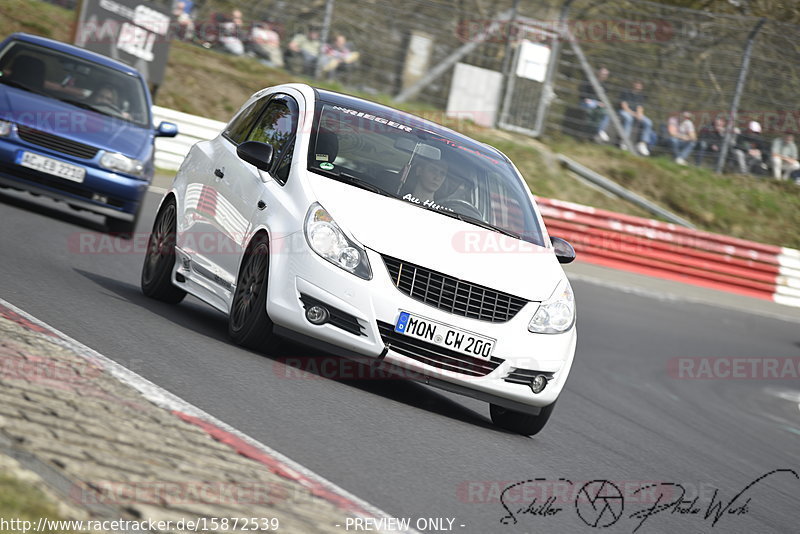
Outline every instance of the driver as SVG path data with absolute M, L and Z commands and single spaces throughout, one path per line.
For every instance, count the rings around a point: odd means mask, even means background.
M 113 85 L 106 83 L 97 88 L 92 95 L 91 103 L 94 105 L 103 105 L 110 106 L 116 109 L 119 109 L 119 100 L 117 90 Z
M 401 191 L 401 195 L 410 194 L 413 198 L 421 203 L 430 203 L 434 202 L 434 197 L 446 180 L 448 171 L 448 166 L 446 162 L 439 160 L 423 160 L 414 166 L 413 171 L 415 180 L 410 180 L 406 187 L 406 191 Z
M 116 87 L 110 83 L 104 83 L 97 88 L 93 93 L 91 99 L 91 104 L 94 106 L 105 106 L 111 108 L 126 120 L 131 118 L 130 114 L 121 109 L 119 94 Z

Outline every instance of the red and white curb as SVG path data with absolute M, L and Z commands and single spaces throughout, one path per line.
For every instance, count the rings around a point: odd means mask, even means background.
M 118 380 L 135 389 L 151 402 L 189 423 L 199 426 L 213 438 L 228 445 L 241 455 L 263 464 L 271 471 L 279 476 L 289 479 L 308 489 L 310 493 L 333 504 L 345 512 L 361 518 L 389 519 L 391 516 L 273 449 L 225 423 L 181 398 L 173 394 L 127 368 L 92 349 L 8 302 L 0 297 L 0 316 L 34 332 L 49 336 L 51 341 L 68 349 L 108 372 Z M 417 530 L 409 529 L 391 532 L 406 532 L 410 534 L 417 534 Z
M 537 197 L 537 201 L 549 231 L 572 242 L 578 254 L 578 260 L 617 269 L 772 301 L 787 306 L 800 307 L 800 251 L 683 227 L 673 224 L 552 199 Z

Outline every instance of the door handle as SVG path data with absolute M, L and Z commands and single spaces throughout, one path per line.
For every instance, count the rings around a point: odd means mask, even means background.
M 263 210 L 267 207 L 265 202 L 263 200 L 259 200 L 257 204 L 257 206 L 259 210 Z
M 218 168 L 214 170 L 214 175 L 216 176 L 217 180 L 224 178 L 224 172 L 220 169 Z

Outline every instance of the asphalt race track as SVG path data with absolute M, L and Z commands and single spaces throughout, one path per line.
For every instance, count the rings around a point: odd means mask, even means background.
M 676 376 L 675 358 L 799 358 L 800 322 L 679 300 L 653 298 L 579 280 L 573 283 L 578 301 L 579 345 L 572 374 L 548 427 L 536 438 L 526 438 L 493 428 L 485 404 L 404 381 L 288 377 L 280 358 L 323 355 L 286 342 L 266 356 L 238 348 L 228 342 L 226 318 L 192 298 L 175 307 L 144 298 L 139 289 L 141 253 L 80 253 L 81 233 L 98 231 L 100 219 L 72 212 L 54 203 L 1 190 L 0 203 L 0 296 L 58 329 L 295 460 L 398 518 L 454 518 L 453 531 L 469 533 L 536 532 L 800 532 L 800 479 L 788 471 L 772 473 L 745 490 L 757 478 L 779 469 L 800 471 L 800 379 L 687 379 Z M 151 192 L 138 231 L 149 230 L 159 196 Z M 646 518 L 646 510 L 675 500 L 685 491 L 684 503 Z M 501 504 L 501 491 L 515 483 L 539 478 L 522 492 L 509 489 L 502 498 L 513 514 Z M 615 498 L 612 489 L 619 488 L 625 499 Z M 655 484 L 648 492 L 633 490 Z

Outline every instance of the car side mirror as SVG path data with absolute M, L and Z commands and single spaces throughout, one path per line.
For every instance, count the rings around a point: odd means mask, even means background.
M 551 237 L 551 241 L 557 260 L 562 264 L 571 263 L 576 257 L 575 251 L 572 245 L 567 241 L 558 237 Z
M 237 156 L 244 161 L 253 165 L 257 168 L 264 171 L 269 171 L 272 163 L 273 155 L 273 149 L 272 145 L 266 143 L 255 141 L 246 141 L 237 146 Z
M 156 137 L 175 137 L 178 133 L 178 126 L 175 124 L 170 122 L 162 121 L 156 129 L 155 134 Z

